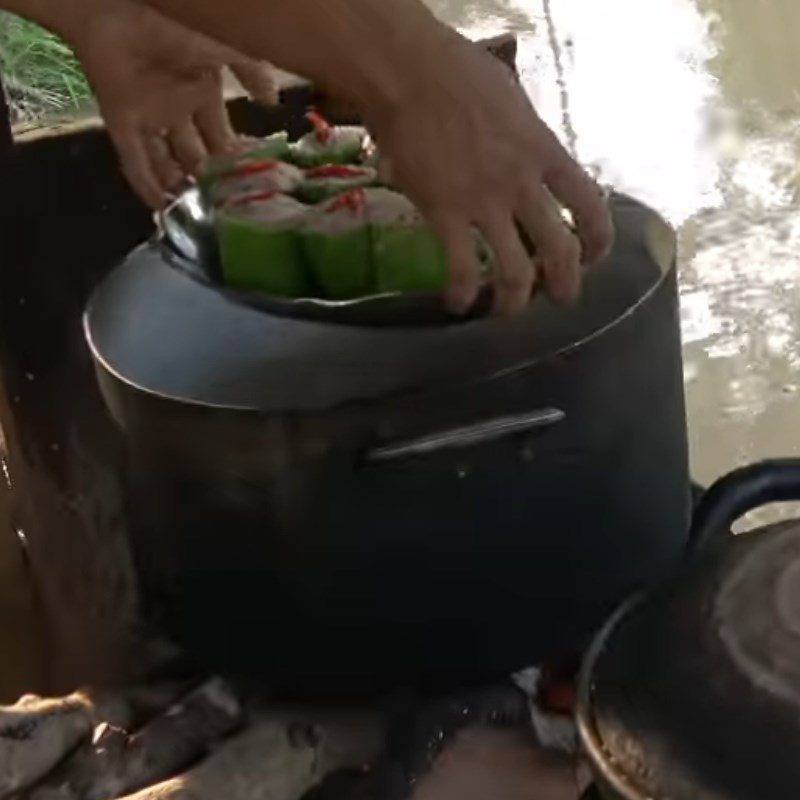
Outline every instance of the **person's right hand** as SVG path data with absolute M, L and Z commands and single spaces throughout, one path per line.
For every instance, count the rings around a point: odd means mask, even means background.
M 479 293 L 481 275 L 471 225 L 483 232 L 494 253 L 496 264 L 493 278 L 496 314 L 513 314 L 525 308 L 538 281 L 556 302 L 570 302 L 579 294 L 583 267 L 603 258 L 610 250 L 613 234 L 609 212 L 599 187 L 572 159 L 537 113 L 505 67 L 477 46 L 449 31 L 434 63 L 413 70 L 420 78 L 410 83 L 401 101 L 367 109 L 370 123 L 390 164 L 392 181 L 412 198 L 439 234 L 450 258 L 450 282 L 446 297 L 451 311 L 465 312 Z M 576 233 L 565 224 L 556 200 L 572 212 Z M 526 250 L 520 228 L 536 249 L 533 260 Z

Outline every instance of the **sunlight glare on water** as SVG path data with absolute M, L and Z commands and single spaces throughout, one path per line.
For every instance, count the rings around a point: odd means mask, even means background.
M 436 14 L 474 38 L 510 31 L 519 35 L 521 76 L 540 113 L 584 164 L 605 181 L 648 202 L 678 228 L 686 380 L 693 472 L 698 479 L 707 482 L 733 467 L 759 458 L 800 454 L 800 214 L 798 158 L 800 154 L 800 3 L 795 0 L 444 0 L 428 0 Z

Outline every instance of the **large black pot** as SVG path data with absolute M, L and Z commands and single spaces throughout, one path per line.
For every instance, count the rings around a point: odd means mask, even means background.
M 689 492 L 673 232 L 655 213 L 627 197 L 611 199 L 619 238 L 612 257 L 589 273 L 582 302 L 560 311 L 539 298 L 517 319 L 396 327 L 344 324 L 292 317 L 242 303 L 170 264 L 153 244 L 136 251 L 98 288 L 86 314 L 86 328 L 104 397 L 130 441 L 137 555 L 148 595 L 181 642 L 213 666 L 270 678 L 281 688 L 328 693 L 381 688 L 394 681 L 427 683 L 490 678 L 584 639 L 628 593 L 661 577 L 681 556 L 688 526 Z

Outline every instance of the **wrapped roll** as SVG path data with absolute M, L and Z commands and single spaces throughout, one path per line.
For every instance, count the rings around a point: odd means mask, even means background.
M 215 213 L 215 221 L 219 244 L 223 280 L 227 285 L 238 288 L 259 290 L 276 296 L 293 297 L 313 296 L 313 284 L 304 259 L 298 231 L 309 208 L 287 195 L 270 192 L 233 198 Z
M 290 156 L 290 149 L 287 132 L 281 132 L 265 138 L 251 140 L 243 143 L 241 147 L 235 151 L 211 157 L 206 164 L 203 172 L 202 181 L 209 182 L 223 176 L 242 164 L 252 161 L 258 161 L 271 158 L 278 160 L 288 160 Z
M 299 190 L 300 196 L 305 200 L 312 203 L 320 202 L 347 191 L 372 185 L 377 181 L 377 174 L 374 169 L 367 167 L 344 165 L 326 165 L 321 167 L 313 168 L 306 171 L 304 180 Z
M 294 162 L 305 169 L 331 164 L 356 164 L 360 159 L 367 134 L 363 127 L 353 126 L 331 126 L 319 115 L 311 111 L 307 117 L 314 127 L 313 131 L 307 134 L 291 147 L 291 156 Z
M 363 189 L 355 189 L 338 196 L 314 208 L 305 219 L 302 238 L 307 261 L 312 271 L 317 284 L 327 298 L 339 300 L 355 298 L 372 293 L 374 285 L 371 252 L 371 239 L 366 217 L 366 210 Z
M 228 172 L 214 180 L 206 189 L 206 195 L 214 205 L 223 204 L 234 197 L 252 194 L 275 192 L 292 195 L 302 185 L 304 178 L 303 172 L 293 165 L 269 158 L 248 160 L 239 164 Z
M 405 196 L 384 188 L 364 189 L 367 215 L 370 225 L 376 291 L 380 293 L 438 291 L 446 286 L 448 275 L 446 255 L 438 237 L 424 219 L 418 210 Z

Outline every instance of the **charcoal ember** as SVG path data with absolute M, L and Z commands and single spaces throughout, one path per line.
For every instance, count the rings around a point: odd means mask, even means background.
M 242 721 L 242 711 L 239 702 L 225 683 L 213 678 L 192 691 L 133 734 L 106 724 L 99 726 L 93 742 L 76 753 L 30 793 L 28 800 L 112 800 L 120 795 L 160 782 L 186 768 L 207 754 L 210 748 L 237 729 Z
M 0 707 L 0 798 L 4 798 L 34 784 L 83 741 L 91 736 L 93 725 L 93 711 L 91 702 L 85 695 L 78 693 L 59 699 L 45 699 L 33 696 L 26 696 L 13 706 Z

